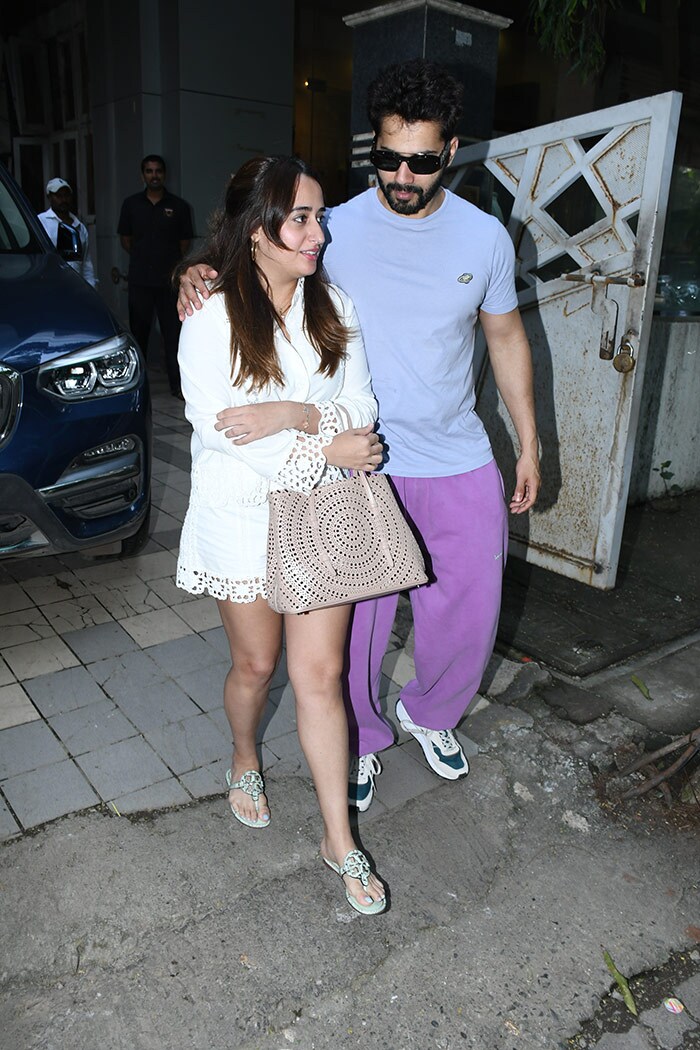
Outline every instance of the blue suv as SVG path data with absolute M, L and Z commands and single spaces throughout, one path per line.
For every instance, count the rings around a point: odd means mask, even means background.
M 0 558 L 81 550 L 121 540 L 123 553 L 135 553 L 147 539 L 150 502 L 151 406 L 144 361 L 132 336 L 124 330 L 93 289 L 69 266 L 74 248 L 57 253 L 14 180 L 0 164 Z

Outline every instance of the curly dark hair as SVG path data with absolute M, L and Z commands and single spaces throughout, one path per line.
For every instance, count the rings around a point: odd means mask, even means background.
M 421 58 L 417 58 L 398 64 L 394 64 L 383 69 L 369 86 L 367 98 L 367 108 L 368 118 L 375 135 L 379 134 L 383 120 L 390 116 L 397 116 L 406 123 L 425 122 L 435 122 L 440 124 L 445 141 L 453 137 L 462 109 L 463 87 L 445 68 Z

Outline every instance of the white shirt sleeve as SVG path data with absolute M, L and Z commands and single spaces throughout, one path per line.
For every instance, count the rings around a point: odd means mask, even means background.
M 353 303 L 348 297 L 339 293 L 337 289 L 331 289 L 340 301 L 344 323 L 350 332 L 346 352 L 344 380 L 340 395 L 334 398 L 334 404 L 342 406 L 346 411 L 350 421 L 350 427 L 357 428 L 376 422 L 378 413 L 376 399 L 372 391 L 371 382 L 360 325 Z M 347 417 L 341 413 L 341 431 L 347 428 Z
M 81 238 L 84 244 L 83 260 L 81 266 L 81 273 L 85 280 L 93 287 L 97 287 L 98 281 L 95 272 L 91 256 L 89 232 L 85 224 L 79 222 L 78 227 Z
M 224 432 L 215 430 L 217 415 L 223 408 L 247 404 L 245 390 L 234 386 L 230 374 L 230 332 L 223 296 L 215 294 L 202 303 L 202 308 L 184 321 L 180 336 L 178 358 L 180 367 L 182 392 L 185 399 L 185 414 L 203 446 L 239 460 L 265 478 L 275 477 L 288 461 L 296 442 L 295 432 L 288 430 L 239 446 L 225 436 Z

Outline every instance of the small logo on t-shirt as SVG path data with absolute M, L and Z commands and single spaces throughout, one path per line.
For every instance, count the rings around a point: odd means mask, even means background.
M 464 273 L 457 278 L 458 282 L 464 284 L 468 284 L 473 279 L 473 275 L 470 273 Z
M 174 212 L 174 209 L 166 207 L 165 209 L 164 207 L 164 212 L 165 216 L 169 218 L 173 216 Z

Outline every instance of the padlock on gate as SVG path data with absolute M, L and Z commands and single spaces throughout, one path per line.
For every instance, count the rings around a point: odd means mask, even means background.
M 634 355 L 634 348 L 628 337 L 624 337 L 613 359 L 613 367 L 619 372 L 623 374 L 631 372 L 634 368 L 636 363 Z

